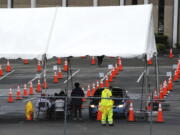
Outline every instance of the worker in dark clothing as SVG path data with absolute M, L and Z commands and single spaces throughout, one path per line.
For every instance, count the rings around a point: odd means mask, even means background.
M 104 55 L 100 56 L 97 56 L 98 62 L 98 66 L 100 67 L 101 66 L 103 61 Z
M 81 105 L 82 107 L 82 100 L 84 96 L 84 93 L 81 87 L 80 86 L 80 85 L 77 81 L 75 84 L 75 88 L 72 90 L 71 97 L 83 97 L 81 98 L 73 98 L 71 99 L 71 103 L 73 114 L 74 120 L 78 120 L 76 119 L 82 120 Z M 77 117 L 78 111 L 79 113 L 79 117 Z

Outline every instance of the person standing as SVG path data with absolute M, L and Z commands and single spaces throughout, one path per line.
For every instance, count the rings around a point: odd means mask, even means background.
M 99 105 L 100 107 L 100 111 L 102 112 L 102 116 L 101 123 L 104 127 L 105 126 L 107 121 L 108 121 L 109 126 L 113 126 L 113 100 L 109 98 L 112 97 L 112 93 L 110 89 L 106 88 L 102 91 L 101 98 L 102 98 Z
M 72 100 L 71 98 L 71 103 L 73 114 L 74 119 L 73 117 L 74 120 L 80 119 L 78 120 L 82 120 L 82 111 L 81 113 L 82 100 L 84 96 L 84 93 L 81 87 L 80 88 L 80 84 L 77 82 L 73 85 L 75 85 L 75 88 L 72 90 L 71 94 Z M 73 97 L 77 97 L 78 98 L 73 98 Z
M 101 67 L 103 61 L 104 55 L 100 56 L 97 56 L 98 62 L 98 66 Z

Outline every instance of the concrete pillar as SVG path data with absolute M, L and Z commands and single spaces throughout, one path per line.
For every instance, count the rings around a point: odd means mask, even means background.
M 62 0 L 62 7 L 67 7 L 67 0 Z
M 173 23 L 173 48 L 176 48 L 177 41 L 178 29 L 178 7 L 179 9 L 178 5 L 179 7 L 178 0 L 174 0 L 174 10 Z
M 120 0 L 120 6 L 121 6 L 125 5 L 124 0 Z
M 36 2 L 38 1 L 34 0 L 31 0 L 31 8 L 35 8 L 36 6 Z
M 144 0 L 144 4 L 148 4 L 149 0 Z
M 93 6 L 98 6 L 98 0 L 93 0 Z
M 13 0 L 7 0 L 7 8 L 13 8 Z

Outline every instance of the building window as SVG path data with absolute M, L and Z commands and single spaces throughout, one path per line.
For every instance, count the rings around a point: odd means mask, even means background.
M 138 4 L 138 0 L 132 0 L 132 5 L 137 5 Z
M 158 33 L 160 34 L 164 34 L 164 10 L 165 4 L 165 0 L 159 0 L 159 10 L 158 14 L 159 12 L 158 21 Z

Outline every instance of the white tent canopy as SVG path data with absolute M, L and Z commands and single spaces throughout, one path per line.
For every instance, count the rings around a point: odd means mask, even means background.
M 0 52 L 0 57 L 15 59 L 16 58 L 36 58 L 40 59 L 43 54 L 46 54 L 48 58 L 55 56 L 59 57 L 78 56 L 90 55 L 93 56 L 105 55 L 110 56 L 133 57 L 142 56 L 146 53 L 148 58 L 151 58 L 156 51 L 156 47 L 154 33 L 152 15 L 152 5 L 137 5 L 139 6 L 93 7 L 89 7 L 47 8 L 23 9 L 1 9 L 0 12 Z

